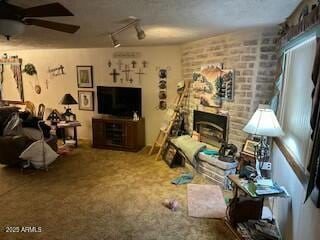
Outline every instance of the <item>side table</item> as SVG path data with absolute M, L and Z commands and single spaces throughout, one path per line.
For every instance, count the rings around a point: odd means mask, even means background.
M 75 142 L 75 147 L 79 146 L 78 145 L 77 128 L 81 126 L 81 123 L 77 121 L 73 121 L 71 122 L 59 123 L 57 124 L 57 128 L 62 130 L 62 138 L 65 145 L 66 141 L 66 129 L 73 128 L 73 139 Z
M 259 199 L 260 202 L 261 200 L 261 214 L 265 197 L 266 198 L 271 198 L 269 197 L 276 198 L 274 197 L 283 198 L 290 198 L 290 196 L 286 191 L 284 188 L 284 192 L 280 193 L 274 194 L 256 195 L 258 194 L 249 191 L 248 184 L 244 182 L 243 183 L 243 179 L 239 178 L 239 175 L 229 175 L 228 177 L 234 185 L 235 189 L 234 190 L 234 198 L 237 198 L 239 194 L 239 190 L 247 196 L 252 198 Z M 238 240 L 239 239 L 243 239 L 239 234 L 236 229 L 232 226 L 228 220 L 226 218 L 225 222 L 226 224 Z M 278 229 L 279 231 L 277 223 L 276 225 L 277 231 Z M 281 240 L 281 235 L 280 238 Z

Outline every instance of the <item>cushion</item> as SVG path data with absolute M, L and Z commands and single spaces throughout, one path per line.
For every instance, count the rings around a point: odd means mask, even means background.
M 33 128 L 23 128 L 22 131 L 22 135 L 23 135 L 34 141 L 41 140 L 42 138 L 42 134 L 40 130 Z
M 14 112 L 18 112 L 18 109 L 20 108 L 14 107 L 0 107 L 0 136 L 4 135 L 3 134 L 3 129 L 7 123 L 10 118 L 12 113 Z
M 24 150 L 20 156 L 21 159 L 30 161 L 33 166 L 38 169 L 41 168 L 46 167 L 56 160 L 56 159 L 59 155 L 55 152 L 52 149 L 45 141 L 41 140 L 40 140 L 33 143 L 25 150 Z
M 22 133 L 22 126 L 21 121 L 19 117 L 19 115 L 17 112 L 12 114 L 10 119 L 5 126 L 3 130 L 3 136 L 10 136 L 21 135 Z

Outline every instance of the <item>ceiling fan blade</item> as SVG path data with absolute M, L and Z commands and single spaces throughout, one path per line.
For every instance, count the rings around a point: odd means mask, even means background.
M 55 22 L 38 19 L 34 19 L 30 18 L 31 19 L 27 19 L 23 20 L 24 23 L 28 25 L 31 25 L 38 26 L 46 28 L 51 29 L 58 31 L 69 33 L 75 33 L 80 27 L 81 26 L 67 24 Z
M 3 19 L 20 19 L 21 15 L 20 16 L 20 12 L 24 10 L 24 9 L 18 6 L 10 4 L 5 1 L 1 2 L 0 3 L 0 18 Z
M 71 12 L 62 5 L 59 3 L 52 3 L 50 4 L 42 5 L 29 8 L 23 10 L 21 13 L 24 17 L 44 17 L 63 16 L 74 16 Z

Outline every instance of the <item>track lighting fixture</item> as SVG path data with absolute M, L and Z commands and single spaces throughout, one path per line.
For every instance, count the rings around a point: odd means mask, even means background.
M 137 38 L 140 40 L 144 39 L 146 37 L 145 33 L 142 28 L 140 23 L 140 19 L 138 19 L 134 17 L 129 17 L 134 20 L 133 21 L 121 28 L 109 34 L 111 40 L 114 48 L 119 47 L 120 45 L 120 44 L 117 40 L 114 35 L 115 35 L 133 26 L 134 26 L 135 29 L 137 33 Z
M 120 44 L 117 40 L 113 35 L 114 34 L 109 34 L 109 36 L 112 42 L 114 48 L 120 47 Z
M 140 22 L 138 22 L 135 26 L 135 27 L 137 34 L 138 39 L 141 40 L 145 38 L 145 33 L 141 27 Z

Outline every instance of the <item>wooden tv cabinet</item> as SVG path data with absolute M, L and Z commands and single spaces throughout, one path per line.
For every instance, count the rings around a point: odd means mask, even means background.
M 138 121 L 134 121 L 128 118 L 108 117 L 95 117 L 92 119 L 93 137 L 93 147 L 98 148 L 102 148 L 116 150 L 129 151 L 136 152 L 142 149 L 145 145 L 145 121 L 143 117 Z

